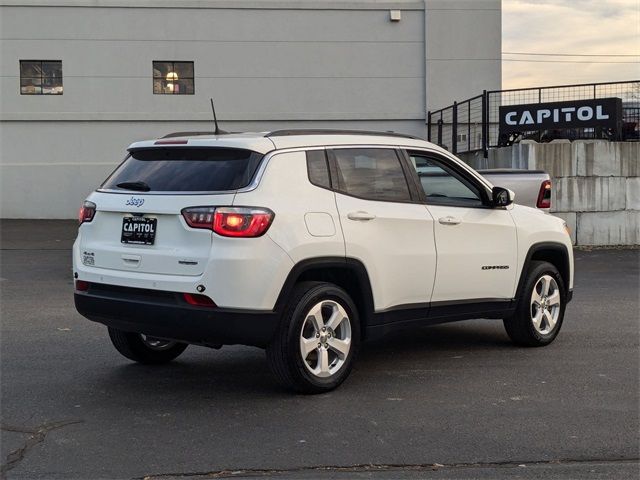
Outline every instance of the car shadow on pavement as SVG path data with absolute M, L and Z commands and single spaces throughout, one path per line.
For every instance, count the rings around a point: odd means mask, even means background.
M 505 332 L 501 320 L 470 320 L 426 327 L 410 328 L 399 330 L 377 339 L 365 342 L 363 346 L 363 352 L 371 350 L 377 352 L 383 350 L 422 353 L 446 351 L 450 352 L 462 349 L 482 350 L 508 347 L 512 346 Z
M 289 392 L 278 386 L 269 371 L 264 350 L 249 347 L 230 346 L 218 350 L 190 347 L 183 356 L 169 364 L 157 366 L 128 363 L 117 365 L 94 372 L 101 387 L 117 397 L 117 392 L 144 397 L 154 397 L 161 392 L 163 398 L 172 397 L 180 398 L 180 403 L 194 399 L 233 398 L 240 394 L 263 395 L 267 397 L 291 396 Z M 440 364 L 457 355 L 492 356 L 497 352 L 514 348 L 502 330 L 502 324 L 498 321 L 482 321 L 398 331 L 381 338 L 363 343 L 356 365 L 357 371 L 365 373 L 389 367 L 389 358 L 393 357 L 396 369 L 401 373 L 403 369 L 418 365 L 425 366 L 436 363 Z M 342 388 L 353 382 L 348 382 Z

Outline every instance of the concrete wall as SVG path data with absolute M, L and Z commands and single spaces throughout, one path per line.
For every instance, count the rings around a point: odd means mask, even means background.
M 464 160 L 475 168 L 517 168 L 546 170 L 552 177 L 552 213 L 564 219 L 571 228 L 574 242 L 578 245 L 640 245 L 640 142 L 586 141 L 556 141 L 546 144 L 527 141 L 505 148 L 491 150 L 488 160 L 480 155 L 467 155 Z
M 128 144 L 174 131 L 211 129 L 209 97 L 214 97 L 223 128 L 234 131 L 259 131 L 289 127 L 317 127 L 392 130 L 424 136 L 427 104 L 443 104 L 484 88 L 500 88 L 499 64 L 481 59 L 500 57 L 500 0 L 426 0 L 370 0 L 333 1 L 321 0 L 0 0 L 0 216 L 6 218 L 73 218 L 81 200 L 119 163 Z M 63 61 L 64 95 L 19 95 L 19 59 Z M 152 60 L 195 61 L 195 95 L 154 95 L 152 89 Z M 401 11 L 401 22 L 390 22 L 391 9 Z

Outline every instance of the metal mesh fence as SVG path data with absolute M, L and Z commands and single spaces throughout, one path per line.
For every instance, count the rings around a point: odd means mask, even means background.
M 609 98 L 621 98 L 623 107 L 623 122 L 622 139 L 627 141 L 640 140 L 640 81 L 630 81 L 543 87 L 483 92 L 483 94 L 428 113 L 428 136 L 429 140 L 442 146 L 455 153 L 479 151 L 502 145 L 504 140 L 499 138 L 499 110 L 501 106 Z M 521 132 L 522 138 L 532 138 L 538 141 L 548 141 L 554 138 L 576 139 L 581 138 L 601 138 L 602 133 L 592 127 L 552 133 L 538 130 Z
M 461 152 L 475 151 L 483 149 L 483 125 L 484 95 L 479 95 L 475 97 L 434 112 L 430 112 L 428 127 L 428 137 L 431 141 L 445 146 L 450 150 Z

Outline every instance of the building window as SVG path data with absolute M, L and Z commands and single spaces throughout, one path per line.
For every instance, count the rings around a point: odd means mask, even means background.
M 153 94 L 194 94 L 194 62 L 174 61 L 153 61 Z
M 22 95 L 59 95 L 63 94 L 62 60 L 20 60 L 20 91 Z

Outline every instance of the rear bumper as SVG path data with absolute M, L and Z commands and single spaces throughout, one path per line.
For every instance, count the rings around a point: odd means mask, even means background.
M 177 340 L 190 343 L 214 346 L 236 344 L 264 347 L 271 341 L 277 327 L 279 316 L 275 312 L 191 306 L 185 302 L 179 294 L 168 292 L 105 285 L 92 283 L 87 292 L 75 292 L 74 298 L 77 311 L 88 319 L 124 331 L 135 332 L 157 337 Z

